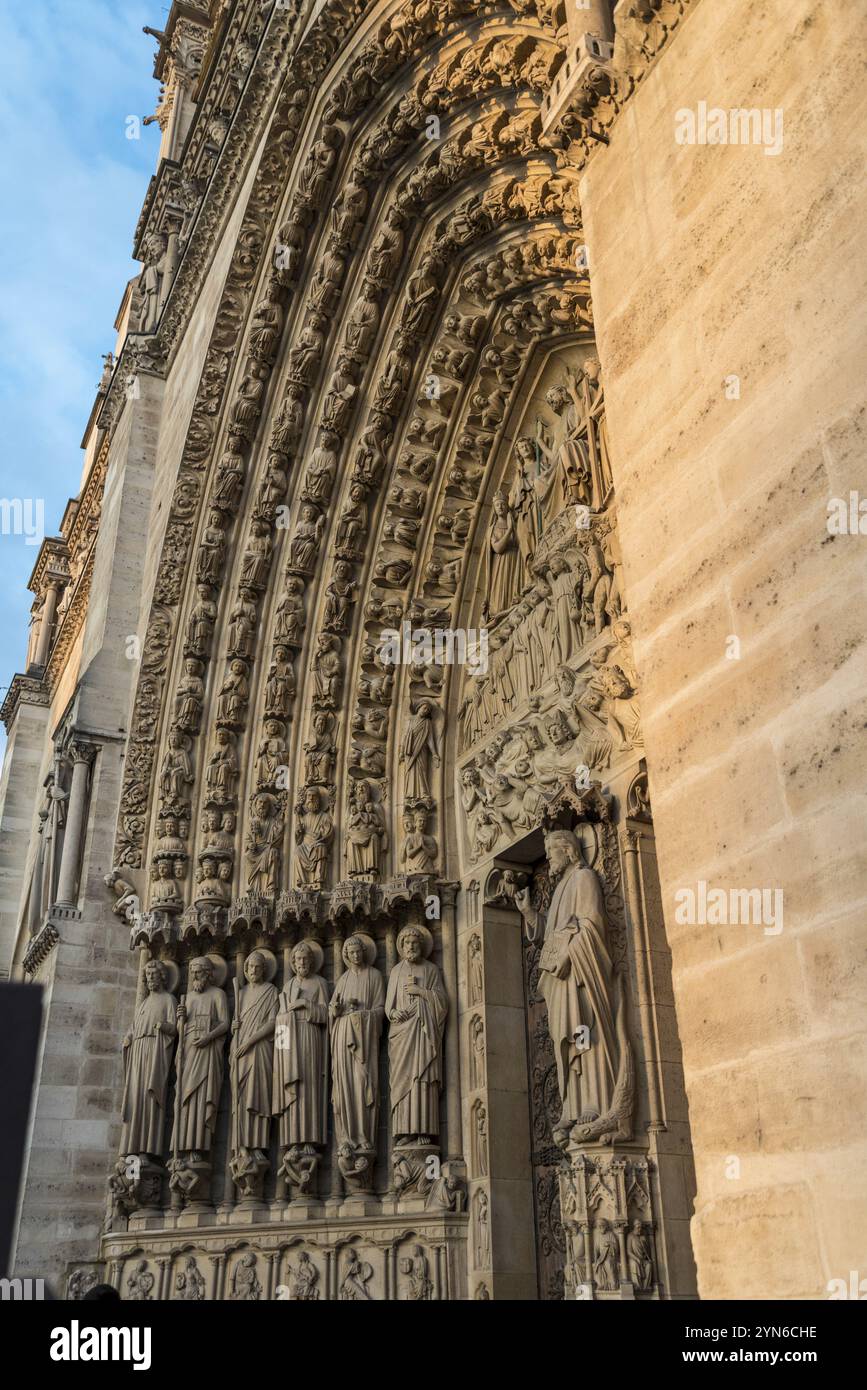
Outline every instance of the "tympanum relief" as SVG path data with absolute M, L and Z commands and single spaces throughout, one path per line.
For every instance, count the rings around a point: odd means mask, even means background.
M 503 479 L 493 495 L 485 542 L 483 616 L 486 622 L 489 654 L 486 670 L 465 672 L 457 709 L 458 787 L 467 862 L 489 858 L 540 824 L 544 808 L 565 777 L 587 786 L 639 757 L 643 742 L 630 628 L 621 582 L 599 360 L 578 350 L 547 365 L 524 414 L 517 441 L 505 461 Z

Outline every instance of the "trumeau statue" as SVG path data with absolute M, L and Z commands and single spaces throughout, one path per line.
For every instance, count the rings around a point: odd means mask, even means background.
M 261 951 L 254 950 L 246 959 L 243 970 L 248 983 L 239 991 L 238 1012 L 232 1023 L 232 1043 L 230 1054 L 236 1110 L 236 1134 L 239 1148 L 263 1151 L 268 1147 L 271 1116 L 271 1090 L 273 1059 L 273 1043 L 278 1003 L 277 990 L 267 977 L 270 965 L 272 974 L 275 962 Z
M 190 991 L 184 997 L 177 1014 L 178 1026 L 183 1028 L 181 1074 L 176 1084 L 180 1087 L 179 1123 L 173 1135 L 173 1149 L 185 1153 L 202 1154 L 210 1150 L 214 1134 L 223 1075 L 225 1037 L 229 1030 L 229 1012 L 225 991 L 214 984 L 214 965 L 207 956 L 192 960 L 189 967 Z
M 296 1145 L 323 1147 L 327 1141 L 328 1011 L 328 987 L 321 973 L 323 954 L 321 946 L 311 939 L 296 944 L 292 954 L 293 973 L 279 997 L 275 1039 L 272 1109 L 278 1120 L 278 1141 L 282 1149 Z
M 131 1031 L 123 1038 L 124 1088 L 122 1107 L 123 1126 L 120 1150 L 121 1154 L 164 1156 L 166 1101 L 172 1052 L 176 1035 L 177 1003 L 167 987 L 166 969 L 160 961 L 150 960 L 145 967 L 146 996 L 136 1010 Z
M 382 975 L 374 966 L 375 946 L 371 938 L 356 934 L 347 939 L 343 948 L 343 959 L 347 969 L 337 982 L 329 1008 L 332 1063 L 332 1096 L 337 1143 L 341 1146 L 348 1145 L 353 1152 L 371 1153 L 375 1150 L 379 1095 L 379 1043 L 385 1007 L 385 988 Z
M 549 1032 L 554 1046 L 561 1111 L 554 1135 L 562 1142 L 572 1130 L 579 1139 L 630 1138 L 633 1089 L 631 1049 L 625 1031 L 625 1002 L 611 959 L 602 889 L 597 873 L 585 865 L 578 837 L 570 830 L 554 830 L 547 833 L 544 841 L 554 890 L 546 915 L 532 907 L 529 888 L 518 888 L 514 899 L 526 922 L 529 938 L 534 941 L 541 930 L 544 934 L 539 963 L 539 989 L 547 1005 Z
M 397 947 L 402 960 L 391 970 L 385 1007 L 390 1026 L 388 1043 L 392 1133 L 397 1143 L 416 1142 L 426 1144 L 439 1133 L 439 1100 L 442 1074 L 441 1047 L 448 1002 L 439 969 L 423 956 L 431 952 L 433 941 L 431 934 L 422 927 L 408 926 L 398 936 Z

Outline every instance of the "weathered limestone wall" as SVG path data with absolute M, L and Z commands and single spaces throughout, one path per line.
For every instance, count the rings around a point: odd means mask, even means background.
M 0 978 L 9 977 L 17 926 L 23 897 L 26 890 L 29 863 L 28 852 L 33 834 L 34 808 L 38 800 L 39 780 L 49 716 L 48 706 L 22 699 L 5 750 L 2 777 L 0 781 L 0 915 Z
M 696 7 L 626 109 L 581 182 L 600 355 L 604 371 L 626 582 L 640 673 L 650 782 L 698 1177 L 693 1234 L 702 1297 L 824 1298 L 828 1281 L 863 1267 L 865 1224 L 865 886 L 865 536 L 828 536 L 828 499 L 867 493 L 864 411 L 867 198 L 863 184 L 865 7 L 857 0 L 824 5 L 808 0 L 704 2 Z M 783 108 L 785 145 L 775 157 L 754 146 L 680 146 L 674 139 L 676 110 L 708 106 Z M 780 888 L 784 895 L 783 931 L 771 935 L 758 925 L 679 925 L 673 895 L 701 881 L 720 888 Z M 725 378 L 740 378 L 740 399 L 726 398 Z M 739 660 L 726 657 L 729 636 L 740 639 Z
M 139 399 L 128 401 L 113 439 L 104 495 L 91 598 L 82 646 L 81 678 L 72 715 L 74 726 L 100 744 L 93 771 L 79 891 L 80 920 L 71 915 L 60 924 L 60 939 L 36 977 L 45 990 L 44 1029 L 14 1268 L 25 1277 L 45 1277 L 61 1295 L 67 1262 L 91 1258 L 105 1209 L 106 1178 L 117 1142 L 122 1073 L 119 1046 L 134 1006 L 137 970 L 124 926 L 113 914 L 103 877 L 112 866 L 114 831 L 123 762 L 123 721 L 134 664 L 126 656 L 125 638 L 135 627 L 141 571 L 140 538 L 149 507 L 164 384 L 143 376 Z M 50 743 L 42 756 L 50 758 Z

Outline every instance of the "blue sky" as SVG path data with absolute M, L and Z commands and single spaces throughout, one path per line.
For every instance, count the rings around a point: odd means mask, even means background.
M 126 281 L 140 269 L 130 258 L 133 234 L 159 146 L 158 126 L 143 127 L 139 141 L 126 138 L 128 115 L 149 116 L 156 108 L 160 90 L 152 75 L 155 40 L 142 33 L 142 24 L 162 28 L 169 8 L 159 0 L 0 0 L 0 168 L 2 251 L 0 258 L 0 420 L 2 427 L 0 498 L 44 499 L 46 535 L 56 533 L 67 499 L 77 493 L 83 459 L 80 443 L 99 381 L 102 355 L 114 346 L 113 324 Z M 39 549 L 20 535 L 0 535 L 0 700 L 13 674 L 23 668 L 31 597 L 25 587 Z

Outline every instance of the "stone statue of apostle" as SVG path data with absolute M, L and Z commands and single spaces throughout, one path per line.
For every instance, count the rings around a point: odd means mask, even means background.
M 123 1126 L 120 1152 L 124 1155 L 132 1154 L 162 1157 L 164 1153 L 166 1098 L 173 1045 L 177 1032 L 177 1003 L 167 986 L 166 972 L 161 962 L 152 959 L 145 966 L 146 995 L 136 1010 L 132 1027 L 123 1040 L 124 1086 L 122 1109 Z
M 390 1023 L 389 1042 L 389 1065 L 393 1136 L 397 1143 L 417 1142 L 425 1145 L 439 1131 L 439 1106 L 442 1038 L 448 1003 L 440 971 L 433 963 L 423 958 L 425 945 L 431 938 L 420 929 L 409 925 L 399 935 L 397 945 L 401 960 L 391 971 L 386 1002 L 386 1015 Z
M 190 991 L 178 1009 L 178 1024 L 184 1027 L 180 1088 L 180 1116 L 176 1138 L 178 1151 L 190 1154 L 193 1162 L 199 1161 L 202 1154 L 210 1150 L 216 1124 L 224 1064 L 224 1038 L 229 1030 L 229 1013 L 225 991 L 213 984 L 213 963 L 205 956 L 191 961 L 189 968 Z
M 302 940 L 292 951 L 293 974 L 279 997 L 273 1080 L 273 1112 L 278 1118 L 278 1139 L 281 1147 L 300 1145 L 324 1146 L 327 1140 L 328 987 L 321 975 L 317 973 L 314 951 L 322 949 Z
M 275 1021 L 278 1009 L 278 995 L 275 986 L 266 979 L 266 958 L 255 949 L 246 959 L 244 969 L 247 984 L 240 990 L 238 1015 L 232 1022 L 233 1041 L 230 1057 L 233 1079 L 237 1068 L 237 1133 L 240 1148 L 255 1151 L 263 1158 L 268 1147 L 271 1118 L 271 1093 Z
M 379 1096 L 379 1041 L 383 1022 L 385 989 L 382 975 L 366 957 L 367 944 L 361 936 L 355 934 L 344 943 L 343 956 L 347 969 L 337 982 L 329 1009 L 331 1022 L 332 1090 L 337 1145 L 369 1153 L 375 1149 Z

